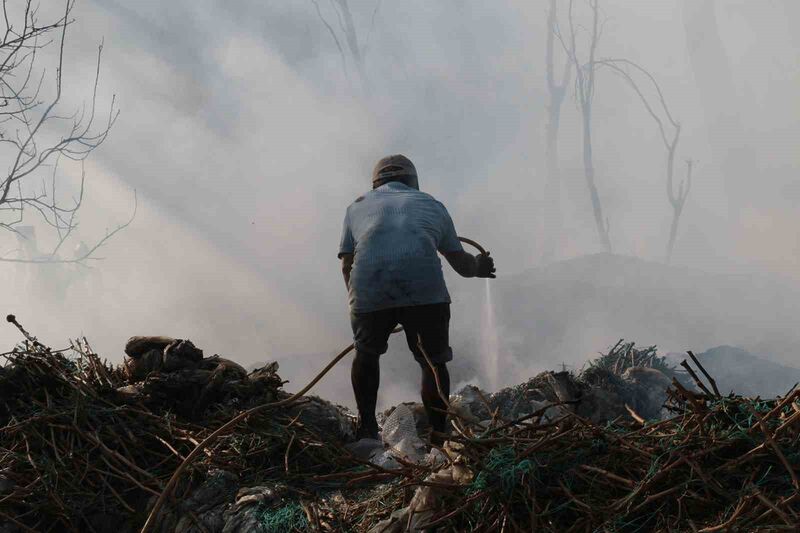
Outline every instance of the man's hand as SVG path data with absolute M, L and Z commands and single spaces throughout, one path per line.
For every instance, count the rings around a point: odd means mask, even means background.
M 494 273 L 495 271 L 493 259 L 488 254 L 475 256 L 462 250 L 455 252 L 447 252 L 443 254 L 449 263 L 457 273 L 464 277 L 470 278 L 474 277 L 493 278 L 495 277 Z
M 490 257 L 490 253 L 486 252 L 485 254 L 480 254 L 475 257 L 476 269 L 475 277 L 486 278 L 496 278 L 495 271 L 494 260 Z

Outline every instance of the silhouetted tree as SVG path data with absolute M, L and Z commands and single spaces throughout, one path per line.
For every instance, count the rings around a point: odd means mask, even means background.
M 562 104 L 571 80 L 571 62 L 569 57 L 564 63 L 563 72 L 560 82 L 555 79 L 555 36 L 559 30 L 558 23 L 557 0 L 550 0 L 548 11 L 545 64 L 548 93 L 548 119 L 546 125 L 546 145 L 545 152 L 546 156 L 547 174 L 545 188 L 545 204 L 544 208 L 545 230 L 542 258 L 546 262 L 551 261 L 554 257 L 557 246 L 561 243 L 563 236 L 563 221 L 561 191 L 561 181 L 558 144 Z
M 677 235 L 678 225 L 687 198 L 691 189 L 692 179 L 693 162 L 690 158 L 686 160 L 687 168 L 687 175 L 685 181 L 682 180 L 677 191 L 674 190 L 674 185 L 671 176 L 668 180 L 667 189 L 668 199 L 673 210 L 673 216 L 666 251 L 665 262 L 670 263 Z
M 336 20 L 335 26 L 338 30 L 329 22 L 322 9 L 319 0 L 311 0 L 318 16 L 332 38 L 340 55 L 344 74 L 350 80 L 348 62 L 352 62 L 355 66 L 363 90 L 368 92 L 368 80 L 365 65 L 365 55 L 378 11 L 382 0 L 377 0 L 373 9 L 370 24 L 370 28 L 366 38 L 361 42 L 348 0 L 329 0 Z
M 664 95 L 655 77 L 643 67 L 632 61 L 625 59 L 603 59 L 596 61 L 597 68 L 607 68 L 624 79 L 638 96 L 648 113 L 656 123 L 665 149 L 666 165 L 665 163 L 667 197 L 673 211 L 670 233 L 666 248 L 665 261 L 670 262 L 677 234 L 678 223 L 691 187 L 691 176 L 692 164 L 691 160 L 687 161 L 688 166 L 686 182 L 682 180 L 676 192 L 674 184 L 674 165 L 676 152 L 681 132 L 681 124 L 672 116 Z M 644 78 L 655 95 L 656 105 L 652 104 L 637 77 Z
M 592 19 L 588 44 L 587 58 L 584 62 L 579 56 L 576 25 L 573 13 L 574 0 L 570 0 L 568 7 L 569 36 L 566 41 L 560 31 L 556 34 L 570 59 L 575 72 L 575 80 L 576 96 L 582 117 L 583 162 L 584 173 L 592 207 L 594 219 L 600 242 L 605 251 L 611 252 L 612 248 L 609 236 L 609 224 L 603 213 L 602 205 L 598 192 L 595 180 L 595 171 L 593 159 L 592 134 L 592 122 L 593 102 L 595 91 L 595 62 L 597 47 L 601 34 L 601 28 L 599 22 L 599 0 L 588 0 Z
M 38 217 L 54 231 L 56 243 L 52 248 L 36 257 L 0 257 L 1 262 L 73 263 L 85 261 L 110 238 L 129 224 L 133 217 L 93 244 L 79 247 L 76 256 L 62 260 L 57 254 L 78 225 L 77 216 L 82 204 L 85 181 L 83 165 L 78 193 L 70 204 L 60 200 L 59 162 L 64 158 L 82 163 L 92 151 L 104 142 L 118 115 L 113 98 L 107 114 L 98 125 L 96 107 L 102 45 L 98 48 L 97 65 L 90 105 L 65 116 L 59 106 L 62 97 L 64 64 L 64 46 L 68 28 L 73 22 L 71 16 L 75 0 L 64 1 L 57 15 L 44 21 L 39 17 L 40 6 L 31 0 L 14 4 L 3 0 L 2 13 L 5 31 L 0 44 L 0 158 L 6 161 L 6 173 L 0 179 L 0 229 L 15 233 L 17 238 L 26 239 L 26 235 L 16 231 L 28 214 Z M 57 48 L 57 69 L 51 74 L 37 64 L 43 49 L 54 43 Z
M 687 48 L 696 86 L 701 100 L 706 121 L 709 145 L 712 155 L 722 174 L 726 188 L 730 213 L 734 220 L 738 218 L 738 210 L 747 202 L 741 185 L 755 179 L 758 174 L 757 154 L 750 141 L 739 110 L 753 106 L 752 102 L 743 102 L 736 88 L 736 80 L 720 35 L 716 15 L 716 7 L 719 3 L 712 0 L 685 0 L 683 4 L 683 18 Z

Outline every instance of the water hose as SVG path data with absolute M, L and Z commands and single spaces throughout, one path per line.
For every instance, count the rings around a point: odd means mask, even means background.
M 154 526 L 165 501 L 172 493 L 181 475 L 191 464 L 194 459 L 208 446 L 227 431 L 232 428 L 239 422 L 258 412 L 269 409 L 287 406 L 295 402 L 304 395 L 312 388 L 341 360 L 354 349 L 355 345 L 351 343 L 337 355 L 302 389 L 285 399 L 253 407 L 235 416 L 211 433 L 192 450 L 184 459 L 174 472 L 154 504 L 140 533 L 148 533 Z M 459 240 L 476 248 L 482 254 L 486 255 L 486 251 L 479 243 L 464 237 L 458 237 Z M 391 333 L 402 331 L 402 327 L 397 327 Z M 439 388 L 438 377 L 437 378 L 437 388 Z
M 477 249 L 481 255 L 487 255 L 488 253 L 480 244 L 473 240 L 468 238 L 459 236 L 458 239 L 462 242 L 470 245 Z

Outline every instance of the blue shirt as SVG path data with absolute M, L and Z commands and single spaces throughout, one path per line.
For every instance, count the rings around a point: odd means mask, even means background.
M 437 251 L 443 253 L 463 250 L 452 221 L 445 207 L 430 195 L 398 182 L 389 182 L 359 197 L 347 208 L 338 255 L 355 254 L 349 285 L 349 299 L 351 312 L 361 313 L 390 308 L 450 302 Z

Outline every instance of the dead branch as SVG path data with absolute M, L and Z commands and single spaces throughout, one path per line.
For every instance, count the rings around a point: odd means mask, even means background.
M 73 21 L 72 16 L 75 0 L 65 0 L 60 16 L 49 22 L 40 22 L 39 7 L 31 0 L 27 0 L 22 6 L 3 3 L 3 16 L 6 30 L 0 42 L 0 108 L 0 154 L 10 158 L 6 175 L 0 178 L 0 227 L 25 238 L 15 228 L 23 224 L 26 212 L 37 218 L 54 234 L 55 243 L 48 252 L 34 257 L 0 258 L 4 262 L 32 263 L 54 263 L 79 262 L 89 258 L 60 259 L 58 255 L 66 241 L 73 236 L 78 225 L 77 216 L 83 204 L 86 180 L 83 161 L 105 141 L 119 114 L 114 96 L 103 119 L 98 115 L 98 92 L 103 45 L 98 47 L 92 93 L 87 106 L 65 115 L 60 107 L 63 90 L 67 31 Z M 71 203 L 61 199 L 61 189 L 69 191 L 60 174 L 62 158 L 81 163 L 80 181 Z M 57 67 L 54 75 L 48 75 L 46 68 L 39 64 L 40 51 L 51 44 L 57 45 Z M 129 222 L 117 228 L 89 249 L 93 252 L 112 235 L 127 226 Z M 50 178 L 37 187 L 37 176 L 49 170 Z M 44 94 L 49 81 L 51 96 Z

